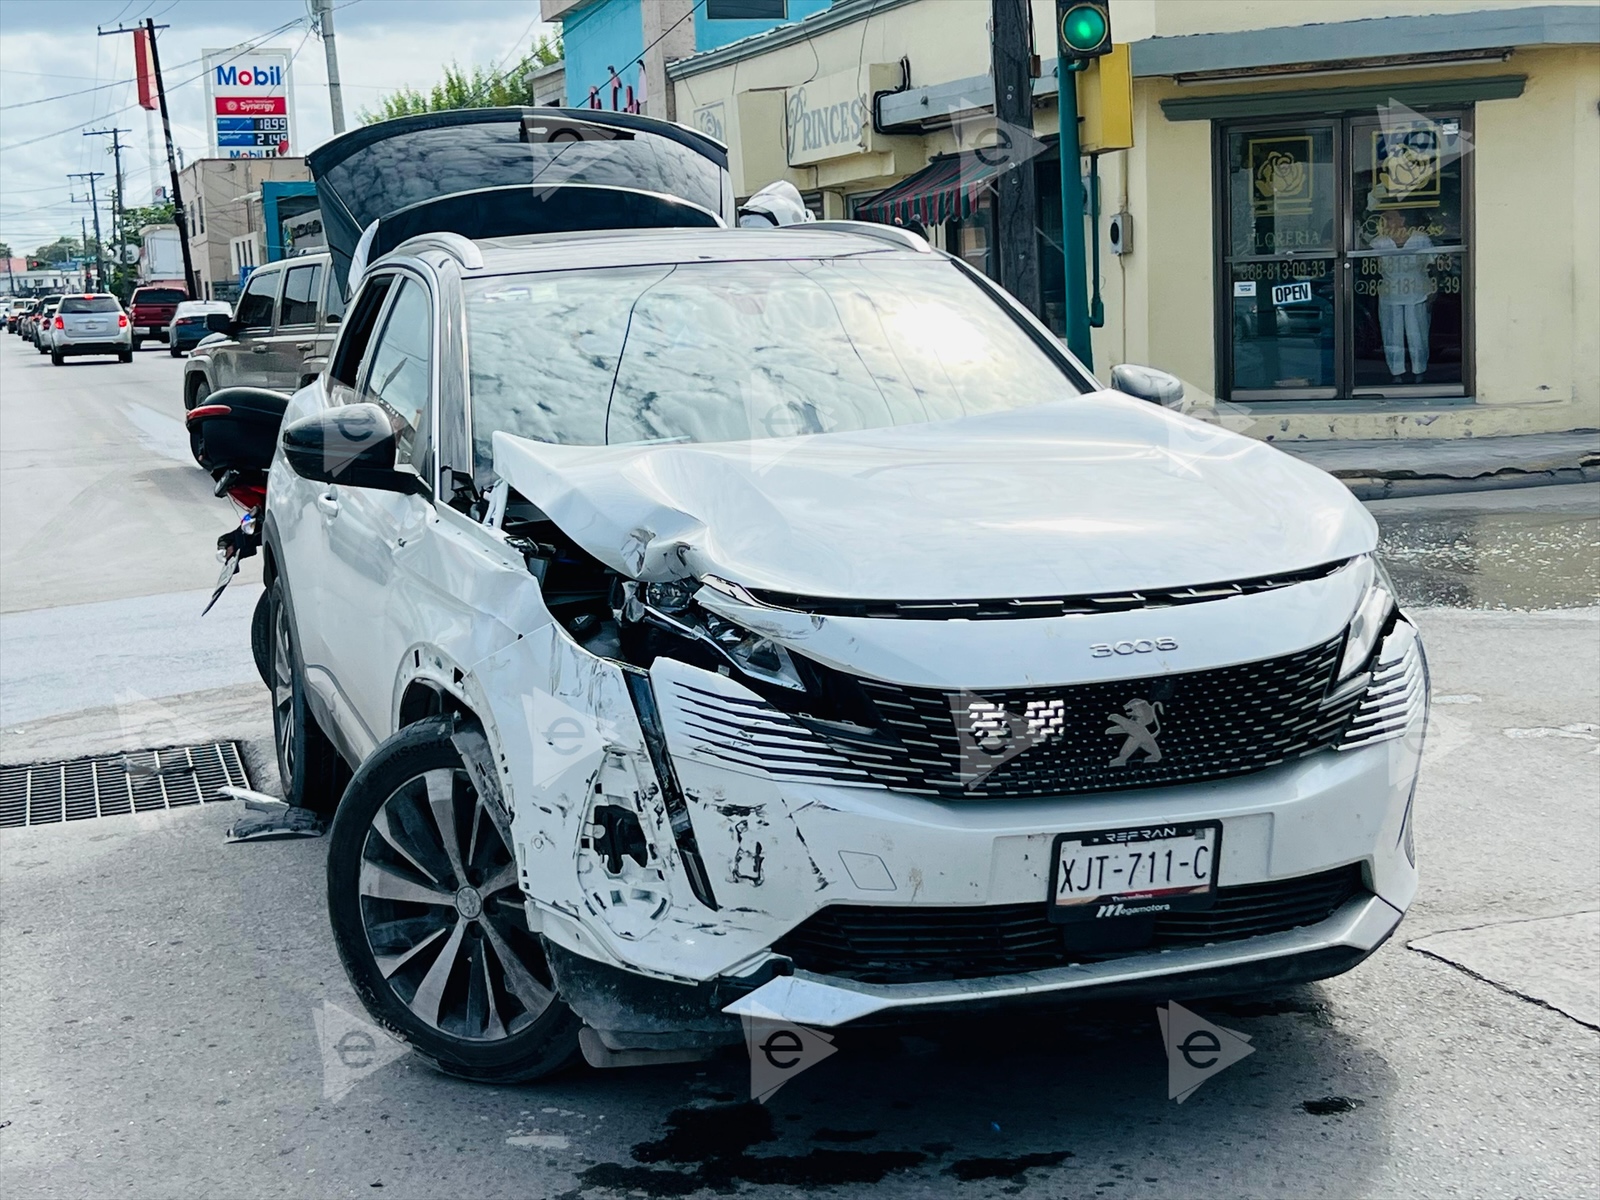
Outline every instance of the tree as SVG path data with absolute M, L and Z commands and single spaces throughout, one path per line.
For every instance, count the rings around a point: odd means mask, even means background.
M 170 225 L 175 223 L 175 207 L 171 201 L 148 206 L 124 208 L 120 245 L 111 248 L 113 264 L 111 290 L 125 299 L 130 296 L 138 276 L 137 253 L 142 247 L 140 229 L 153 225 Z M 134 253 L 134 262 L 128 262 L 130 248 Z
M 77 236 L 67 235 L 58 238 L 55 242 L 38 247 L 30 257 L 47 266 L 59 265 L 73 259 L 83 258 L 84 248 L 82 241 Z
M 442 80 L 425 95 L 416 88 L 405 88 L 382 99 L 376 111 L 362 110 L 359 115 L 364 125 L 413 114 L 461 109 L 529 105 L 536 101 L 527 78 L 533 71 L 561 60 L 564 52 L 562 41 L 541 36 L 523 58 L 509 67 L 487 68 L 475 65 L 469 74 L 454 62 L 448 67 Z

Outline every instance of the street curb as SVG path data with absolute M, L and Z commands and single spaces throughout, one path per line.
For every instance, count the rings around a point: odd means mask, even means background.
M 1577 466 L 1531 471 L 1516 467 L 1471 477 L 1404 473 L 1382 474 L 1330 472 L 1350 489 L 1359 500 L 1373 500 L 1444 494 L 1576 484 L 1600 481 L 1600 460 Z

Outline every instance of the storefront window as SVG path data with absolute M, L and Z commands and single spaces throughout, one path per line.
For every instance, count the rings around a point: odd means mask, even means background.
M 1218 161 L 1224 165 L 1222 231 L 1224 249 L 1218 310 L 1228 320 L 1219 337 L 1224 359 L 1224 393 L 1234 399 L 1329 399 L 1363 395 L 1447 395 L 1464 393 L 1467 197 L 1461 155 L 1462 114 L 1434 114 L 1402 122 L 1360 118 L 1282 122 L 1225 129 L 1219 136 Z

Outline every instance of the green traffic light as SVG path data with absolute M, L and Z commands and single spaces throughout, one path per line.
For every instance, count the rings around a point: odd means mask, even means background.
M 1089 51 L 1098 47 L 1106 36 L 1106 21 L 1103 12 L 1096 6 L 1085 4 L 1070 8 L 1062 17 L 1062 35 L 1064 43 L 1069 49 L 1076 51 Z

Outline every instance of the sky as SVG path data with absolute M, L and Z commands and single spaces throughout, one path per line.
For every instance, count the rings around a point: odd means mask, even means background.
M 254 42 L 276 28 L 283 30 L 260 45 L 295 52 L 292 71 L 297 128 L 294 152 L 301 155 L 332 136 L 323 45 L 309 29 L 307 0 L 0 0 L 0 240 L 21 256 L 67 232 L 75 235 L 90 206 L 70 199 L 86 193 L 87 181 L 66 178 L 72 172 L 105 171 L 107 178 L 98 181 L 103 226 L 109 228 L 110 137 L 84 137 L 83 129 L 122 127 L 128 202 L 148 203 L 150 182 L 145 113 L 136 103 L 131 35 L 97 37 L 96 28 L 138 23 L 148 16 L 169 27 L 158 35 L 176 145 L 186 161 L 208 152 L 199 61 L 203 50 Z M 446 65 L 501 65 L 521 57 L 537 36 L 557 32 L 539 22 L 539 0 L 336 0 L 335 26 L 347 128 L 356 127 L 362 107 L 374 108 L 384 95 L 409 85 L 425 90 L 441 77 Z M 158 113 L 154 119 L 159 183 L 168 181 Z

